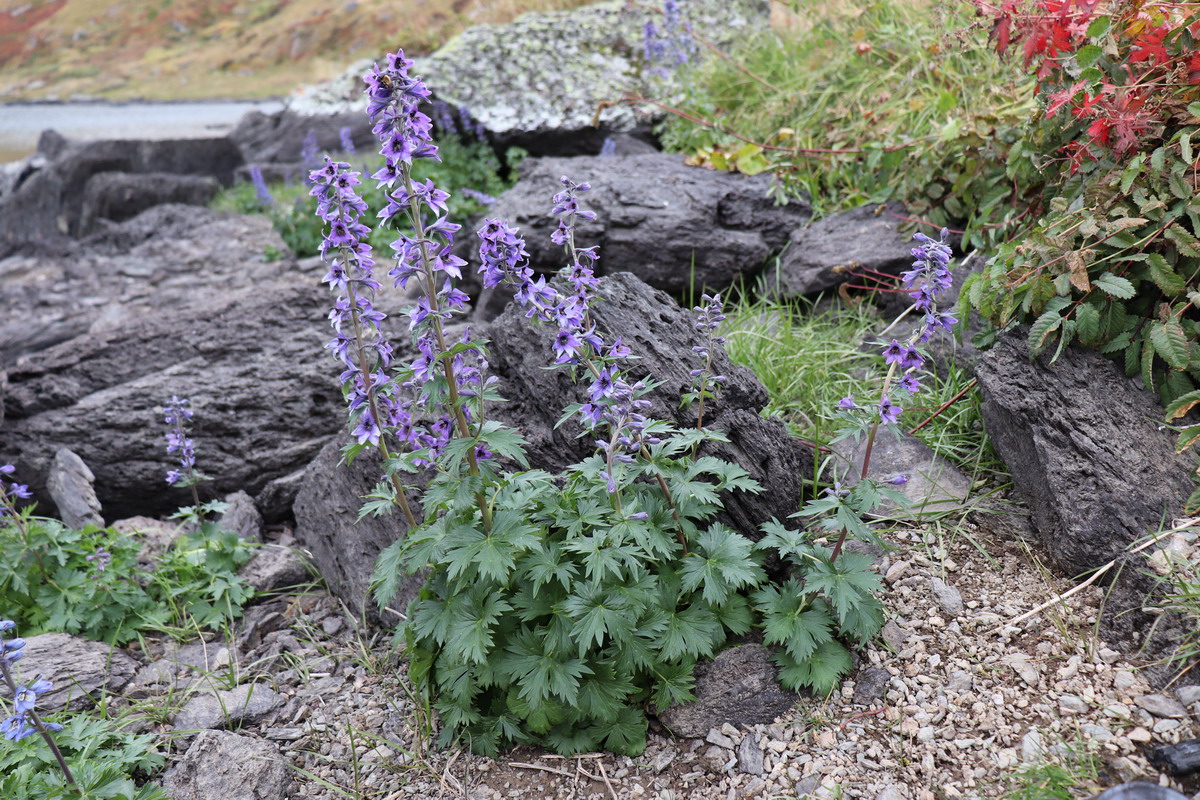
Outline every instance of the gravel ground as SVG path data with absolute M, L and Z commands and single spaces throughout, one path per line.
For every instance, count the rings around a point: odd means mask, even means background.
M 1084 752 L 1098 758 L 1099 777 L 1078 787 L 1077 796 L 1092 797 L 1103 787 L 1134 779 L 1159 782 L 1200 800 L 1200 781 L 1183 786 L 1163 778 L 1144 759 L 1147 748 L 1200 736 L 1200 691 L 1153 691 L 1130 662 L 1095 638 L 1095 623 L 1104 592 L 1095 586 L 1016 626 L 1007 623 L 1071 586 L 1036 568 L 1036 551 L 968 524 L 955 535 L 922 528 L 892 533 L 893 548 L 878 565 L 888 586 L 885 602 L 892 617 L 878 642 L 863 653 L 856 675 L 829 699 L 805 698 L 776 723 L 741 730 L 727 724 L 701 740 L 678 740 L 655 733 L 646 752 L 637 758 L 595 754 L 568 759 L 525 748 L 495 760 L 428 746 L 429 720 L 422 715 L 398 669 L 399 659 L 384 636 L 369 644 L 329 597 L 318 592 L 275 602 L 288 626 L 270 635 L 235 668 L 243 682 L 259 673 L 286 698 L 278 712 L 240 732 L 276 742 L 297 772 L 296 798 L 449 798 L 471 800 L 510 798 L 641 798 L 659 800 L 814 797 L 889 800 L 1002 796 L 1025 764 L 1049 761 L 1071 764 Z

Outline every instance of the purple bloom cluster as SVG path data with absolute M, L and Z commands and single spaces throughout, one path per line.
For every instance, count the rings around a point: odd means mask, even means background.
M 299 152 L 299 157 L 302 163 L 306 165 L 312 165 L 318 163 L 320 154 L 320 149 L 316 130 L 309 128 L 302 140 L 301 148 Z
M 15 629 L 15 623 L 10 620 L 0 620 L 0 668 L 6 681 L 14 691 L 14 713 L 0 723 L 0 731 L 7 740 L 18 741 L 36 732 L 38 721 L 34 710 L 37 696 L 53 689 L 51 682 L 40 678 L 25 686 L 17 686 L 12 680 L 9 670 L 10 666 L 24 655 L 23 649 L 25 641 L 19 638 L 4 640 L 2 633 Z M 55 723 L 40 723 L 49 731 L 62 731 L 62 726 Z
M 616 155 L 616 141 L 610 137 L 605 137 L 599 152 L 598 155 L 601 157 L 612 157 Z
M 459 193 L 464 197 L 474 200 L 481 205 L 488 206 L 495 204 L 496 198 L 483 192 L 474 189 L 469 187 L 459 189 Z
M 194 478 L 195 453 L 192 440 L 188 437 L 186 420 L 194 415 L 188 407 L 190 400 L 173 395 L 164 406 L 164 420 L 170 427 L 165 436 L 167 443 L 167 454 L 178 456 L 181 468 L 168 471 L 166 481 L 170 486 L 186 478 Z
M 466 106 L 461 106 L 459 110 L 459 118 L 461 127 L 461 131 L 464 135 L 469 134 L 473 135 L 476 140 L 480 142 L 486 141 L 486 130 L 483 124 L 472 116 Z
M 93 564 L 99 572 L 104 572 L 111 561 L 111 554 L 102 547 L 96 550 L 93 554 L 87 556 L 85 560 Z
M 694 53 L 696 46 L 692 38 L 691 26 L 682 18 L 678 0 L 663 0 L 663 21 L 661 29 L 649 20 L 644 27 L 644 52 L 646 61 L 653 66 L 652 71 L 665 77 L 668 73 L 670 66 L 680 65 L 688 62 Z
M 346 154 L 351 155 L 356 154 L 356 148 L 353 139 L 353 132 L 351 126 L 342 126 L 339 131 L 339 140 L 341 151 Z
M 252 164 L 249 169 L 251 179 L 256 193 L 256 197 L 260 205 L 264 207 L 269 207 L 273 205 L 274 199 L 269 190 L 266 183 L 260 166 L 256 164 Z
M 712 345 L 724 344 L 725 338 L 716 335 L 716 331 L 726 318 L 723 312 L 723 302 L 720 294 L 713 295 L 703 294 L 701 298 L 703 305 L 694 307 L 693 311 L 697 314 L 695 328 L 705 334 L 707 339 L 706 344 L 693 346 L 692 350 L 700 355 L 705 360 L 702 368 L 691 370 L 690 375 L 693 381 L 692 389 L 702 397 L 709 396 L 728 381 L 726 377 L 712 374 Z
M 917 374 L 925 365 L 925 358 L 917 345 L 928 341 L 940 330 L 949 331 L 958 320 L 948 313 L 936 310 L 937 297 L 949 289 L 953 281 L 949 266 L 952 252 L 947 242 L 948 230 L 943 229 L 938 240 L 917 232 L 913 238 L 920 244 L 911 251 L 915 259 L 912 269 L 902 274 L 903 285 L 913 299 L 913 307 L 924 315 L 922 323 L 905 343 L 893 338 L 883 349 L 883 356 L 890 369 L 884 393 L 876 409 L 880 423 L 887 425 L 896 423 L 903 409 L 892 401 L 887 393 L 892 385 L 914 396 L 922 388 Z M 860 409 L 851 396 L 839 400 L 838 409 L 851 411 Z M 897 370 L 901 376 L 893 382 L 890 378 Z
M 14 481 L 10 481 L 6 490 L 4 481 L 0 481 L 0 517 L 16 513 L 15 504 L 15 499 L 29 499 L 32 495 L 27 485 L 20 484 Z M 16 471 L 12 464 L 0 465 L 0 475 L 11 475 Z
M 514 299 L 530 319 L 558 328 L 552 343 L 556 365 L 585 366 L 592 376 L 587 400 L 578 410 L 588 431 L 607 426 L 610 438 L 596 441 L 599 449 L 605 454 L 608 467 L 602 472 L 611 493 L 616 491 L 615 462 L 633 462 L 632 452 L 659 439 L 644 434 L 648 419 L 643 412 L 651 403 L 641 398 L 648 388 L 643 381 L 627 382 L 617 363 L 631 355 L 620 336 L 607 344 L 589 319 L 589 305 L 598 282 L 593 269 L 598 257 L 596 247 L 577 248 L 573 239 L 578 220 L 594 220 L 596 214 L 579 208 L 578 195 L 591 189 L 586 183 L 578 184 L 563 176 L 563 189 L 553 197 L 553 213 L 561 219 L 551 239 L 565 247 L 571 260 L 564 275 L 571 292 L 564 293 L 533 272 L 526 262 L 525 242 L 506 221 L 487 220 L 479 231 L 482 283 L 489 288 L 503 283 L 515 288 Z

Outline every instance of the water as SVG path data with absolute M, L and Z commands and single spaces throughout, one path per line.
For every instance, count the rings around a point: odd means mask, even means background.
M 81 140 L 198 138 L 221 135 L 231 130 L 245 113 L 255 108 L 269 114 L 282 108 L 281 101 L 240 102 L 215 101 L 207 102 L 150 103 L 146 102 L 120 103 L 74 103 L 0 104 L 0 162 L 11 161 L 27 157 L 35 152 L 37 140 L 43 130 L 53 128 L 68 138 Z

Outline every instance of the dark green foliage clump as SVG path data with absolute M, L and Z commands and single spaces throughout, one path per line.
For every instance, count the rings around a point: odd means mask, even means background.
M 604 748 L 634 755 L 646 746 L 647 712 L 692 699 L 693 667 L 739 637 L 758 636 L 777 649 L 781 683 L 794 690 L 832 691 L 851 666 L 847 645 L 864 645 L 882 626 L 882 607 L 872 593 L 880 585 L 862 558 L 846 552 L 832 564 L 829 550 L 811 543 L 808 536 L 772 521 L 757 544 L 713 519 L 721 507 L 721 492 L 761 490 L 741 467 L 710 457 L 692 458 L 693 446 L 724 437 L 712 431 L 680 431 L 655 421 L 653 433 L 663 439 L 630 463 L 617 509 L 603 477 L 604 459 L 594 455 L 558 477 L 538 470 L 482 477 L 497 484 L 490 497 L 495 512 L 490 533 L 483 529 L 474 499 L 475 479 L 436 478 L 424 495 L 426 523 L 383 553 L 375 572 L 381 601 L 393 597 L 400 575 L 430 568 L 428 583 L 411 606 L 405 632 L 411 679 L 432 695 L 446 739 L 466 739 L 477 752 L 493 754 L 508 746 L 538 742 L 564 754 Z M 493 452 L 521 455 L 513 434 L 495 429 L 505 440 L 490 438 L 486 427 L 481 439 Z M 763 562 L 775 552 L 792 572 L 782 584 L 770 580 Z

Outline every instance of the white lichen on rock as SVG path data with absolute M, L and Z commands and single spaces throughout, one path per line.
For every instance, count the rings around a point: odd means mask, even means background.
M 610 0 L 579 9 L 528 13 L 505 25 L 482 25 L 470 27 L 431 56 L 417 59 L 416 70 L 440 100 L 465 108 L 491 132 L 500 135 L 522 132 L 567 131 L 591 127 L 601 103 L 617 101 L 630 91 L 661 99 L 674 93 L 671 79 L 646 68 L 643 57 L 644 27 L 649 20 L 661 25 L 662 17 L 650 4 L 629 4 L 621 0 Z M 719 46 L 726 46 L 740 36 L 768 25 L 770 4 L 765 0 L 685 0 L 679 4 L 694 33 Z M 303 89 L 289 100 L 289 108 L 302 114 L 327 113 L 364 108 L 360 75 L 368 69 L 371 61 L 357 62 L 342 76 L 327 84 Z M 598 118 L 604 128 L 624 131 L 656 117 L 651 108 L 623 103 L 603 107 Z

